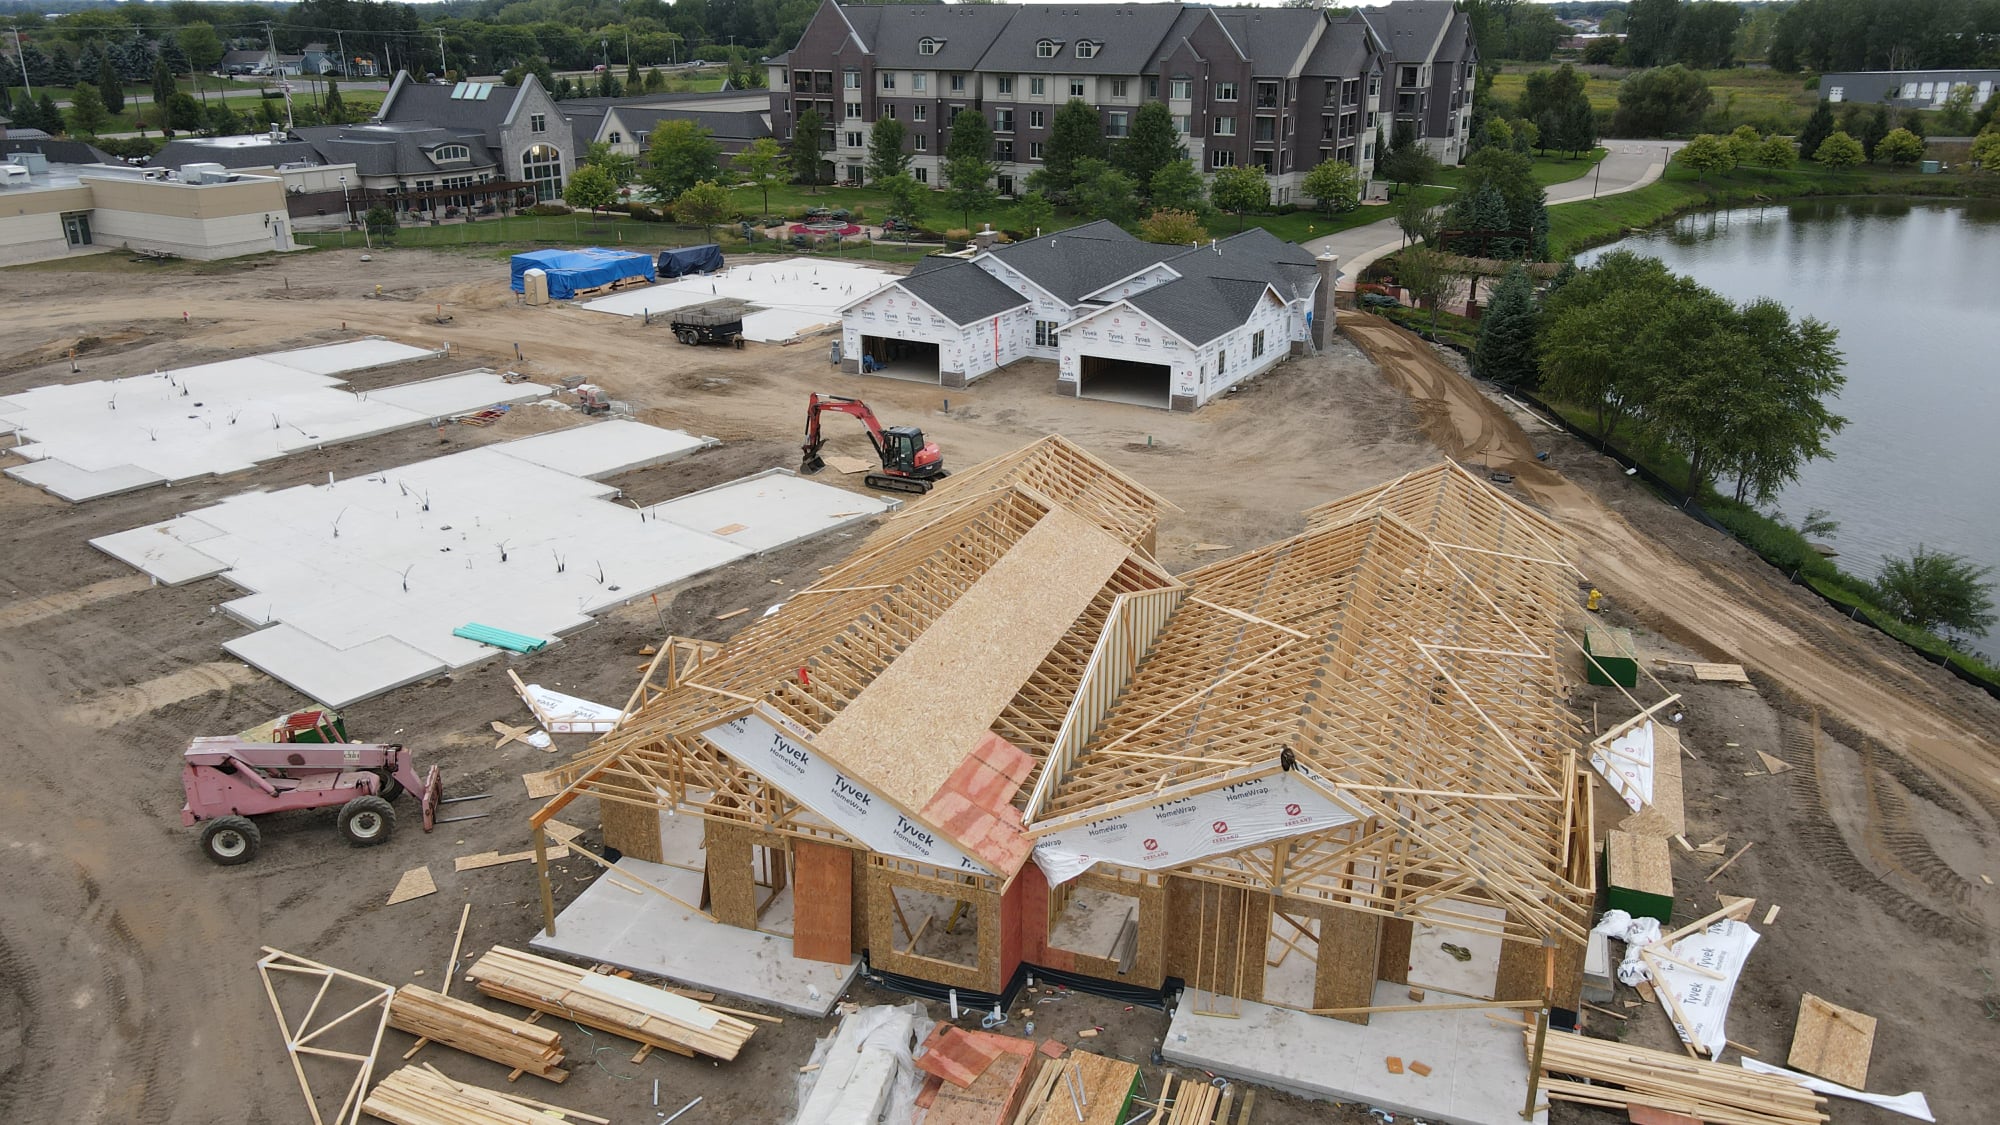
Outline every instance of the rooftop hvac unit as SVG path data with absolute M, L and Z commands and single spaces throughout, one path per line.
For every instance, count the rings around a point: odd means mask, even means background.
M 190 184 L 203 184 L 227 182 L 229 174 L 226 168 L 218 162 L 185 163 L 180 169 L 181 181 Z
M 27 186 L 31 180 L 31 174 L 25 166 L 10 163 L 0 165 L 0 188 L 9 188 Z
M 10 159 L 14 163 L 26 168 L 30 174 L 46 174 L 49 170 L 49 164 L 45 155 L 39 152 L 25 151 L 12 154 Z

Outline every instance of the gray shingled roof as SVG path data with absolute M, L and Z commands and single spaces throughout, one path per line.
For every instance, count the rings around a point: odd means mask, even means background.
M 1138 272 L 1161 257 L 1160 248 L 1137 239 L 1112 222 L 1101 220 L 1081 226 L 992 249 L 993 254 L 1059 299 L 1074 305 L 1088 294 Z
M 451 98 L 457 84 L 431 84 L 410 79 L 405 72 L 400 72 L 376 120 L 386 123 L 424 124 L 462 130 L 477 130 L 496 137 L 519 98 L 523 88 L 495 85 L 486 99 Z
M 1028 299 L 972 262 L 962 260 L 941 268 L 931 268 L 906 276 L 897 284 L 956 324 L 963 326 L 1029 304 Z
M 328 163 L 354 163 L 360 176 L 456 175 L 493 169 L 498 166 L 482 135 L 475 132 L 408 125 L 302 126 L 293 132 L 314 147 Z M 429 152 L 440 144 L 463 144 L 470 150 L 470 160 L 438 165 L 430 159 Z
M 1394 0 L 1390 4 L 1377 8 L 1358 9 L 1355 17 L 1365 19 L 1380 35 L 1389 53 L 1402 63 L 1421 63 L 1430 58 L 1431 48 L 1456 11 L 1450 0 Z
M 1142 73 L 1150 75 L 1160 74 L 1159 59 L 1177 49 L 1182 41 L 1193 34 L 1202 21 L 1213 18 L 1214 12 L 1210 9 L 1183 6 L 1179 15 L 1158 44 Z M 1192 78 L 1191 74 L 1178 72 L 1164 77 L 1170 78 Z
M 1306 63 L 1305 72 L 1312 75 L 1347 76 L 1362 74 L 1371 50 L 1369 26 L 1361 23 L 1340 22 L 1329 25 Z
M 1310 294 L 1317 279 L 1317 265 L 1309 251 L 1254 228 L 1208 246 L 1181 251 L 1163 260 L 1181 277 L 1128 298 L 1130 303 L 1194 345 L 1202 345 L 1241 325 L 1254 312 L 1267 287 L 1274 287 L 1285 300 L 1301 299 Z
M 39 153 L 53 164 L 121 164 L 123 161 L 86 142 L 42 138 L 10 136 L 0 139 L 0 157 L 20 152 Z
M 1284 75 L 1293 73 L 1302 56 L 1314 46 L 1314 34 L 1328 22 L 1320 9 L 1258 8 L 1216 10 L 1217 16 L 1239 46 L 1256 65 L 1255 73 L 1261 75 Z
M 1156 61 L 1158 48 L 1183 12 L 1180 4 L 1031 4 L 1014 7 L 1014 16 L 983 57 L 981 69 L 1005 72 L 1120 75 L 1141 73 Z M 1100 44 L 1097 54 L 1088 60 L 1076 57 L 1075 46 L 1080 39 Z M 1037 58 L 1037 43 L 1047 38 L 1060 44 L 1055 58 Z
M 176 139 L 168 142 L 150 159 L 149 166 L 177 169 L 189 163 L 214 163 L 230 169 L 257 167 L 275 167 L 286 164 L 318 165 L 325 162 L 315 145 L 303 140 L 295 140 L 249 145 L 216 145 L 188 139 Z
M 841 9 L 867 48 L 874 53 L 877 67 L 969 72 L 980 67 L 993 44 L 1016 17 L 1014 6 L 995 4 L 927 5 L 890 4 L 845 7 Z M 942 41 L 934 55 L 919 55 L 918 42 L 927 36 Z
M 652 133 L 662 121 L 689 120 L 708 131 L 714 139 L 724 141 L 736 140 L 749 141 L 772 135 L 767 112 L 739 112 L 695 111 L 650 107 L 619 107 L 619 120 L 635 132 Z

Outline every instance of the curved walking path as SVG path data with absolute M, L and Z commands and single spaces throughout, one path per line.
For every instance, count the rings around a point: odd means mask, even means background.
M 1661 177 L 1672 152 L 1686 144 L 1682 141 L 1638 140 L 1604 140 L 1599 143 L 1608 153 L 1590 174 L 1546 187 L 1547 205 L 1553 206 L 1631 191 L 1649 185 Z M 1341 277 L 1338 288 L 1349 292 L 1365 267 L 1380 257 L 1400 249 L 1405 244 L 1401 231 L 1393 217 L 1303 243 L 1304 247 L 1317 255 L 1332 252 L 1340 257 Z

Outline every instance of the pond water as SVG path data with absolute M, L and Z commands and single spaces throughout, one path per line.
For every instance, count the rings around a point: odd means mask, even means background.
M 1827 509 L 1841 526 L 1831 540 L 1850 573 L 1873 577 L 1884 557 L 1906 555 L 1920 545 L 1957 553 L 2000 572 L 2000 321 L 2000 202 L 1924 203 L 1867 199 L 1810 201 L 1694 214 L 1579 256 L 1580 264 L 1620 248 L 1659 258 L 1669 267 L 1739 302 L 1762 296 L 1778 299 L 1796 315 L 1816 317 L 1838 329 L 1847 382 L 1836 408 L 1850 422 L 1831 442 L 1835 457 L 1811 463 L 1775 504 L 1795 524 L 1814 508 Z M 1988 658 L 2000 656 L 2000 636 L 1987 636 L 1976 645 Z

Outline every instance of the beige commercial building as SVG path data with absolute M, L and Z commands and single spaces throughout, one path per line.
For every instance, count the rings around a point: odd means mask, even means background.
M 184 171 L 181 178 L 166 178 L 147 170 L 101 165 L 38 167 L 0 164 L 0 265 L 10 265 L 107 250 L 129 251 L 207 260 L 294 249 L 283 181 L 276 177 L 214 171 L 210 173 Z

